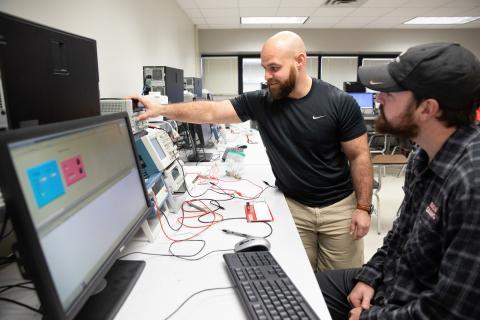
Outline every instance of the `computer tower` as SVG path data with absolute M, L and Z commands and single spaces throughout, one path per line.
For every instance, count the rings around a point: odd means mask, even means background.
M 183 70 L 165 66 L 143 66 L 143 72 L 144 88 L 147 88 L 147 91 L 158 92 L 162 95 L 168 96 L 169 103 L 179 102 L 183 102 L 184 80 Z
M 196 97 L 202 97 L 202 80 L 201 78 L 191 77 L 185 77 L 185 89 L 190 92 Z

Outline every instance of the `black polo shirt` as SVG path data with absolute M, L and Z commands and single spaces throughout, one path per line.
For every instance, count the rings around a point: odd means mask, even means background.
M 354 139 L 365 133 L 366 129 L 359 106 L 351 96 L 335 87 L 323 81 L 313 79 L 312 88 L 306 96 L 300 99 L 287 98 L 273 101 L 267 89 L 244 93 L 230 100 L 234 107 L 237 114 L 243 122 L 250 119 L 258 121 L 258 128 L 271 164 L 273 172 L 276 178 L 276 184 L 285 195 L 305 205 L 313 207 L 319 207 L 338 202 L 353 192 L 353 186 L 348 162 L 345 155 L 342 151 L 340 142 Z

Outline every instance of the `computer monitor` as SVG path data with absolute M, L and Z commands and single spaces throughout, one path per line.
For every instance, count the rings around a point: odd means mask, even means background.
M 200 143 L 196 145 L 199 147 L 207 147 L 208 143 L 212 138 L 212 125 L 210 124 L 194 124 L 195 132 L 199 142 Z
M 343 83 L 343 90 L 346 92 L 366 92 L 366 87 L 360 82 L 354 82 L 348 81 Z
M 375 105 L 374 97 L 374 93 L 368 92 L 364 92 L 360 93 L 349 93 L 356 101 L 362 110 L 363 109 L 374 109 Z
M 0 126 L 12 129 L 23 127 L 100 115 L 99 94 L 99 81 L 96 42 L 95 40 L 58 30 L 0 12 Z
M 189 133 L 191 137 L 192 143 L 192 155 L 188 157 L 188 161 L 193 162 L 207 162 L 211 160 L 214 154 L 204 152 L 204 150 L 198 150 L 205 148 L 212 137 L 212 131 L 211 124 L 193 124 L 189 123 L 188 126 Z
M 11 218 L 17 236 L 19 253 L 25 269 L 33 281 L 42 305 L 41 309 L 46 319 L 71 319 L 77 316 L 90 319 L 105 319 L 117 312 L 144 266 L 145 261 L 116 261 L 128 241 L 151 211 L 147 194 L 140 172 L 127 112 L 2 132 L 0 136 L 0 185 L 6 203 L 7 213 Z M 107 276 L 107 285 L 101 292 L 91 297 L 104 283 L 104 276 Z M 114 277 L 113 288 L 109 279 Z

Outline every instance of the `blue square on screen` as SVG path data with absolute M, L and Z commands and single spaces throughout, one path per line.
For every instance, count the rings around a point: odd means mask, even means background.
M 32 189 L 38 208 L 41 208 L 64 194 L 65 192 L 57 162 L 55 160 L 51 160 L 27 169 L 27 173 Z

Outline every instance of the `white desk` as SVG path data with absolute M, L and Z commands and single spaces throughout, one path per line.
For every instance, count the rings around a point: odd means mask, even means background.
M 203 289 L 232 286 L 222 256 L 224 252 L 217 252 L 197 261 L 187 261 L 173 257 L 153 257 L 136 254 L 129 256 L 128 259 L 140 259 L 148 261 L 146 267 L 132 292 L 117 315 L 116 319 L 145 319 L 153 317 L 163 319 L 179 306 L 190 295 Z M 273 228 L 273 233 L 269 238 L 272 245 L 271 252 L 313 308 L 322 319 L 330 319 L 325 303 L 283 195 L 275 189 L 268 188 L 260 198 L 266 200 L 274 216 L 274 221 L 270 223 Z M 233 289 L 204 292 L 188 301 L 171 319 L 191 319 L 193 315 L 200 319 L 247 319 L 241 303 Z M 232 249 L 235 243 L 243 239 L 237 236 L 224 234 L 220 229 L 229 229 L 259 236 L 267 235 L 270 229 L 264 223 L 248 223 L 244 220 L 231 220 L 215 224 L 197 238 L 208 242 L 200 256 L 215 249 Z M 126 250 L 162 253 L 168 254 L 169 241 L 161 233 L 154 243 L 132 242 Z M 245 166 L 245 177 L 258 177 L 250 179 L 257 184 L 262 186 L 261 178 L 272 180 L 273 178 L 268 166 Z M 226 208 L 222 214 L 225 218 L 234 217 L 244 217 L 244 200 L 230 200 L 220 204 Z M 188 254 L 196 251 L 200 244 L 180 243 L 175 249 L 175 254 Z M 240 182 L 236 188 L 246 195 L 254 195 L 258 190 L 247 182 Z M 178 231 L 176 238 L 184 238 L 191 234 L 191 229 Z M 234 184 L 218 182 L 218 185 L 225 188 L 232 188 Z M 170 222 L 174 221 L 175 216 L 169 213 Z M 206 196 L 216 195 L 221 196 L 210 192 Z M 195 188 L 192 193 L 196 193 Z
M 124 259 L 145 260 L 146 266 L 132 291 L 115 318 L 120 320 L 164 319 L 192 294 L 203 289 L 232 286 L 222 255 L 227 252 L 213 253 L 198 261 L 188 261 L 173 257 L 158 257 L 139 254 L 133 254 Z M 318 315 L 323 320 L 331 319 L 316 279 L 310 265 L 283 194 L 275 189 L 269 188 L 259 197 L 266 200 L 274 216 L 274 221 L 270 223 L 273 228 L 273 234 L 268 238 L 272 245 L 271 250 L 273 255 Z M 204 292 L 190 299 L 171 319 L 247 319 L 246 314 L 233 288 L 229 289 Z M 206 246 L 199 256 L 216 249 L 233 249 L 235 243 L 243 239 L 237 236 L 224 234 L 220 229 L 228 229 L 258 236 L 265 236 L 270 230 L 264 223 L 248 223 L 244 220 L 230 220 L 215 224 L 196 238 L 206 240 Z M 247 178 L 264 188 L 263 179 L 273 185 L 274 178 L 263 149 L 263 145 L 258 135 L 258 144 L 248 144 L 242 177 Z M 168 254 L 168 248 L 171 242 L 163 234 L 159 234 L 153 243 L 134 240 L 126 247 L 125 253 L 137 251 Z M 220 213 L 226 218 L 235 217 L 245 217 L 244 210 L 245 200 L 236 199 L 220 203 L 226 210 Z M 13 315 L 6 309 L 15 308 L 15 319 L 23 319 L 41 318 L 37 314 L 1 302 L 0 318 Z M 233 188 L 240 191 L 247 196 L 254 196 L 260 189 L 246 182 L 229 183 L 219 181 L 218 186 L 226 188 Z M 185 242 L 174 245 L 175 254 L 190 254 L 196 252 L 199 244 Z M 177 238 L 185 238 L 192 233 L 192 229 L 185 228 L 176 233 L 168 232 L 170 236 Z M 210 191 L 203 197 L 216 198 L 223 197 Z M 208 170 L 203 166 L 195 168 L 186 167 L 186 171 Z M 176 215 L 168 213 L 170 223 L 175 222 Z M 191 190 L 191 194 L 200 194 L 202 187 Z M 224 178 L 224 171 L 221 167 L 219 177 Z M 23 295 L 32 295 L 32 292 L 22 291 Z M 247 144 L 239 140 L 236 144 Z M 17 266 L 8 266 L 13 270 Z M 38 302 L 32 304 L 38 307 Z

